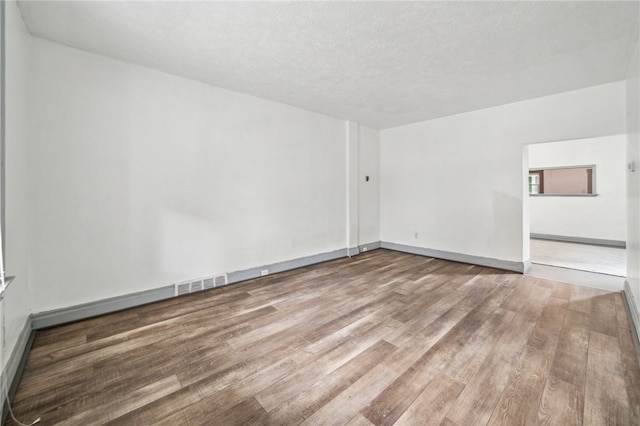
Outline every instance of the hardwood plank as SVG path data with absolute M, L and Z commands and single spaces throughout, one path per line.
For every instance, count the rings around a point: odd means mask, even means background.
M 330 373 L 321 377 L 315 382 L 302 391 L 269 412 L 269 422 L 281 425 L 299 424 L 332 399 L 350 385 L 358 380 L 377 365 L 380 361 L 396 348 L 392 345 L 384 341 L 378 341 L 360 354 Z
M 531 297 L 535 294 L 536 290 L 535 282 L 538 281 L 527 276 L 526 285 L 520 285 L 516 287 L 508 299 L 504 301 L 501 307 L 504 309 L 510 310 L 514 312 L 519 312 L 522 307 L 526 305 Z
M 531 347 L 527 345 L 510 378 L 487 425 L 535 424 L 544 389 L 546 376 L 545 371 L 548 367 L 550 356 L 543 351 Z
M 84 410 L 80 410 L 75 414 L 61 421 L 57 421 L 59 413 L 53 412 L 46 413 L 52 415 L 52 417 L 43 417 L 43 421 L 56 421 L 56 424 L 63 425 L 93 424 L 102 423 L 116 418 L 122 415 L 159 398 L 172 393 L 180 389 L 180 384 L 174 375 L 138 389 L 130 393 L 121 394 L 106 401 L 100 405 Z
M 584 395 L 580 388 L 555 377 L 552 375 L 547 379 L 542 396 L 536 422 L 543 425 L 582 425 L 583 421 Z
M 509 295 L 512 289 L 501 286 L 496 290 L 472 311 L 468 314 L 430 349 L 425 353 L 390 386 L 375 399 L 362 413 L 366 417 L 376 425 L 384 425 L 393 424 L 411 404 L 430 380 L 434 378 L 441 369 L 445 368 L 451 360 L 461 349 L 480 326 L 489 318 L 492 313 Z
M 458 265 L 454 265 L 455 269 L 452 269 L 435 277 L 428 276 L 419 281 L 424 284 L 424 291 L 430 291 L 428 298 L 416 297 L 414 301 L 401 312 L 395 313 L 394 318 L 402 322 L 406 322 L 410 319 L 415 317 L 429 307 L 435 304 L 443 297 L 447 294 L 450 294 L 451 290 L 456 289 L 460 287 L 477 276 L 480 270 L 478 267 L 471 267 L 462 264 Z M 415 295 L 419 294 L 420 286 L 411 294 Z M 446 284 L 446 288 L 438 289 Z
M 561 330 L 555 355 L 551 365 L 550 374 L 559 379 L 583 389 L 585 384 L 586 376 L 589 335 L 589 316 L 585 313 L 568 309 L 563 322 L 563 326 Z
M 447 414 L 447 418 L 460 425 L 487 424 L 505 388 L 530 335 L 541 312 L 551 292 L 550 289 L 535 288 L 533 292 L 516 290 L 501 307 L 517 308 L 515 317 L 495 343 L 490 353 L 453 405 Z M 523 306 L 522 294 L 528 294 L 527 305 Z M 536 280 L 528 282 L 535 285 Z
M 423 315 L 432 321 L 427 327 L 417 332 L 413 331 L 410 339 L 398 340 L 395 332 L 389 335 L 386 340 L 393 342 L 399 347 L 398 351 L 390 356 L 385 362 L 389 367 L 400 373 L 407 369 L 455 327 L 461 327 L 460 320 L 465 319 L 476 326 L 480 323 L 474 321 L 481 317 L 480 322 L 484 319 L 489 320 L 499 305 L 513 292 L 513 288 L 501 286 L 485 299 L 478 299 L 476 303 L 483 308 L 472 312 L 473 314 L 467 318 L 470 312 L 458 310 L 456 303 L 447 311 L 437 309 L 438 314 L 433 317 L 428 312 Z M 448 298 L 459 302 L 458 292 L 454 292 L 454 297 Z M 447 309 L 451 303 L 447 302 L 441 305 L 443 309 Z M 452 359 L 456 354 L 451 354 Z
M 69 359 L 86 359 L 91 362 L 111 356 L 116 353 L 126 352 L 130 347 L 138 342 L 142 345 L 146 345 L 157 341 L 165 336 L 174 336 L 184 331 L 180 325 L 176 326 L 178 320 L 173 319 L 157 323 L 127 331 L 114 336 L 90 342 L 84 345 L 78 345 L 55 351 L 48 352 L 42 356 L 37 355 L 30 359 L 31 365 L 31 371 L 36 371 L 40 369 L 49 371 L 53 367 L 61 369 L 66 367 Z
M 561 330 L 567 311 L 567 305 L 566 300 L 549 297 L 527 342 L 527 346 L 539 350 L 546 354 L 552 354 L 555 352 L 559 334 Z
M 378 364 L 354 383 L 337 395 L 323 406 L 317 410 L 302 423 L 305 425 L 325 425 L 346 424 L 353 418 L 374 398 L 396 379 L 398 375 L 394 372 L 381 364 Z
M 573 286 L 570 284 L 558 282 L 554 282 L 554 286 L 553 290 L 552 297 L 560 298 L 570 300 L 572 292 Z
M 399 426 L 404 425 L 439 425 L 444 419 L 446 414 L 452 405 L 464 388 L 463 384 L 443 374 L 439 374 L 428 384 L 422 392 L 397 421 L 395 425 Z
M 454 357 L 444 371 L 448 375 L 454 379 L 466 385 L 476 373 L 492 351 L 495 343 L 505 330 L 512 322 L 516 315 L 515 312 L 499 308 L 494 313 L 474 334 L 469 341 Z
M 625 384 L 617 338 L 591 330 L 589 340 L 589 347 L 585 391 L 584 414 L 584 423 L 589 424 L 627 424 L 629 420 L 629 410 L 628 397 Z
M 212 387 L 208 381 L 202 381 L 194 384 L 194 388 L 200 397 L 205 400 L 210 409 L 215 406 L 217 411 L 223 411 L 230 408 L 248 398 L 256 395 L 274 383 L 284 378 L 297 371 L 301 367 L 295 361 L 289 358 L 284 358 L 246 377 L 241 380 L 230 383 L 225 387 L 217 389 Z M 211 403 L 211 397 L 215 397 L 215 402 Z
M 49 354 L 69 349 L 70 348 L 83 345 L 87 342 L 87 338 L 85 334 L 79 335 L 77 331 L 74 331 L 70 333 L 64 333 L 47 338 L 39 334 L 36 335 L 30 353 L 32 360 L 49 356 Z
M 590 322 L 591 330 L 594 331 L 611 336 L 617 337 L 618 333 L 617 317 L 616 312 L 614 298 L 614 294 L 605 294 L 592 298 L 592 308 Z
M 369 333 L 354 338 L 336 347 L 313 362 L 304 366 L 294 373 L 257 394 L 256 398 L 267 411 L 271 411 L 283 402 L 304 391 L 321 377 L 326 376 L 346 363 L 393 330 L 383 324 L 379 324 Z
M 640 367 L 631 329 L 632 325 L 628 316 L 628 312 L 620 295 L 621 294 L 617 294 L 619 301 L 616 306 L 618 321 L 618 339 L 620 346 L 622 367 L 624 374 L 626 388 L 629 399 L 629 424 L 640 424 Z
M 392 294 L 390 298 L 386 293 L 355 309 L 354 309 L 343 315 L 337 317 L 315 328 L 304 336 L 308 341 L 314 343 L 330 335 L 355 321 L 365 317 L 372 313 L 381 309 L 386 305 L 398 299 L 398 295 Z
M 182 408 L 190 406 L 200 401 L 201 397 L 189 387 L 185 387 L 166 395 L 119 416 L 103 424 L 111 426 L 120 425 L 156 425 L 165 422 L 167 424 L 188 424 Z M 172 423 L 168 420 L 174 421 Z
M 606 291 L 597 289 L 580 286 L 574 286 L 570 300 L 569 309 L 577 310 L 577 311 L 589 314 L 591 313 L 593 299 L 597 296 L 602 295 L 608 293 Z
M 144 424 L 154 425 L 166 418 L 172 418 L 171 413 L 178 409 L 180 413 L 180 418 L 199 418 L 208 416 L 212 417 L 231 409 L 254 395 L 274 382 L 290 374 L 299 367 L 295 362 L 289 359 L 283 359 L 241 380 L 229 383 L 226 387 L 213 388 L 208 381 L 204 380 L 185 387 L 179 391 L 162 398 L 116 419 L 113 424 L 131 425 Z M 176 424 L 188 424 L 185 422 Z
M 527 319 L 517 315 L 496 342 L 494 346 L 476 373 L 468 383 L 447 414 L 448 419 L 459 425 L 467 425 L 486 424 L 497 404 L 512 372 L 528 336 L 534 325 Z
M 400 348 L 386 360 L 385 364 L 399 373 L 406 371 L 412 365 L 426 352 L 457 325 L 461 319 L 468 315 L 468 312 L 452 308 L 443 314 L 436 316 L 426 328 L 422 330 L 411 330 L 411 338 L 400 340 L 392 333 L 384 339 L 397 345 Z M 411 351 L 406 350 L 406 347 L 412 347 Z M 427 314 L 426 317 L 431 318 Z
M 629 321 L 629 313 L 627 309 L 626 303 L 623 299 L 624 295 L 620 292 L 621 293 L 614 293 L 614 303 L 616 311 L 616 316 L 618 328 L 625 329 L 629 328 L 633 325 Z
M 207 426 L 209 425 L 242 426 L 254 424 L 265 424 L 267 419 L 267 413 L 254 398 L 250 398 L 216 416 L 212 416 L 208 413 L 202 413 L 198 416 L 184 414 L 186 415 L 189 425 L 198 425 Z
M 232 351 L 216 358 L 210 358 L 198 363 L 192 363 L 177 374 L 182 385 L 186 386 L 197 382 L 206 383 L 215 390 L 219 390 L 236 380 L 240 380 L 251 375 L 276 361 L 277 357 L 281 356 L 292 350 L 296 351 L 307 343 L 300 337 L 294 335 L 284 339 L 275 339 L 262 345 L 249 346 L 239 351 Z
M 372 423 L 366 418 L 360 414 L 358 414 L 352 418 L 346 425 L 347 426 L 376 426 Z

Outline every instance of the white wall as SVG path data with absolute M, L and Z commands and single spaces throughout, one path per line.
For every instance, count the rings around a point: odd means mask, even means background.
M 30 313 L 29 278 L 27 272 L 28 253 L 27 236 L 29 207 L 27 198 L 30 190 L 28 178 L 27 142 L 28 90 L 28 78 L 31 44 L 31 38 L 26 31 L 15 1 L 5 2 L 6 43 L 5 94 L 6 109 L 5 126 L 5 159 L 6 163 L 5 176 L 5 270 L 7 275 L 16 277 L 6 292 L 3 307 L 5 308 L 6 346 L 2 359 L 6 361 L 14 349 Z
M 523 220 L 524 180 L 528 171 L 523 158 L 523 144 L 621 134 L 625 132 L 624 107 L 624 81 L 442 118 L 381 131 L 381 241 L 509 261 L 523 262 L 528 260 L 528 232 Z
M 529 167 L 533 169 L 537 168 L 595 164 L 595 187 L 596 197 L 549 196 L 533 196 L 529 198 L 531 233 L 620 241 L 626 241 L 626 135 L 618 135 L 605 137 L 529 145 Z
M 379 222 L 380 224 L 380 201 L 379 197 L 380 179 L 380 139 L 378 130 L 369 128 L 364 126 L 359 126 L 359 165 L 358 184 L 359 244 L 362 245 L 380 241 Z M 369 181 L 366 181 L 366 176 L 369 176 Z
M 628 222 L 627 231 L 627 283 L 631 291 L 636 310 L 640 308 L 640 59 L 639 50 L 640 40 L 639 36 L 627 75 L 626 84 L 627 152 L 627 162 L 635 162 L 636 171 L 632 173 L 627 173 L 627 218 Z M 632 314 L 636 325 L 636 330 L 640 332 L 640 312 L 636 311 Z
M 34 39 L 32 134 L 32 173 L 37 185 L 34 192 L 36 217 L 32 227 L 32 257 L 30 277 L 35 288 L 34 313 L 167 285 L 180 280 L 248 268 L 345 248 L 346 174 L 345 122 L 277 103 L 235 93 L 58 45 L 41 39 Z

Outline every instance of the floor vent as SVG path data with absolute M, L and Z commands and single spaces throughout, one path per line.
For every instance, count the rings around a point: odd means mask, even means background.
M 215 284 L 214 279 L 212 276 L 211 278 L 207 278 L 202 280 L 203 286 L 203 290 L 206 290 L 214 288 Z
M 175 284 L 175 295 L 178 296 L 189 294 L 191 291 L 191 283 L 189 282 L 187 283 L 183 283 Z
M 191 284 L 191 293 L 201 291 L 203 290 L 203 282 L 202 280 L 198 280 L 196 281 L 192 281 Z
M 227 274 L 222 274 L 224 275 L 219 275 L 214 277 L 214 286 L 217 287 L 223 286 L 228 284 L 228 279 Z
M 179 296 L 196 292 L 207 290 L 226 285 L 228 283 L 226 274 L 220 275 L 198 279 L 195 279 L 174 284 L 175 288 L 175 295 Z

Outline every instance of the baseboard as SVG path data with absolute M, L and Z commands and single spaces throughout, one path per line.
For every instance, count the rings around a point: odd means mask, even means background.
M 3 373 L 6 377 L 6 381 L 9 385 L 8 392 L 9 397 L 12 401 L 16 393 L 27 360 L 28 354 L 32 345 L 35 334 L 32 328 L 32 322 L 30 317 L 26 319 L 22 330 L 19 335 L 18 339 L 8 359 Z M 6 396 L 2 393 L 2 424 L 4 424 L 8 413 Z
M 527 269 L 527 262 L 517 262 L 483 257 L 432 249 L 387 242 L 381 242 L 381 248 L 442 259 L 447 260 L 489 267 L 522 273 Z
M 429 249 L 384 242 L 372 242 L 351 248 L 337 250 L 232 272 L 227 274 L 227 282 L 231 284 L 261 277 L 264 270 L 268 270 L 269 275 L 358 254 L 365 251 L 383 248 L 460 262 L 469 263 L 523 273 L 528 267 L 526 262 L 514 262 Z M 151 290 L 114 297 L 84 304 L 35 314 L 31 318 L 31 327 L 36 330 L 73 322 L 171 298 L 175 296 L 174 285 L 170 285 Z
M 115 297 L 32 315 L 31 322 L 32 328 L 36 330 L 64 324 L 123 310 L 175 297 L 174 284 L 154 289 Z M 358 247 L 350 249 L 342 249 L 319 254 L 232 272 L 227 275 L 227 283 L 233 284 L 262 276 L 262 271 L 268 270 L 269 275 L 314 264 L 358 254 L 362 250 Z
M 576 237 L 546 234 L 530 233 L 530 238 L 533 239 L 547 240 L 585 244 L 602 246 L 620 248 L 626 248 L 626 243 L 625 241 L 601 239 L 580 237 Z
M 630 315 L 632 324 L 631 329 L 634 340 L 636 351 L 640 363 L 640 312 L 639 307 L 635 304 L 634 296 L 627 280 L 625 280 L 624 285 L 623 292 L 622 292 L 628 308 Z
M 535 263 L 527 273 L 527 275 L 548 280 L 562 282 L 587 287 L 599 289 L 614 292 L 619 292 L 623 290 L 625 278 L 623 277 L 573 269 Z
M 375 241 L 377 242 L 373 242 L 365 244 L 359 245 L 358 249 L 360 253 L 377 249 L 381 248 L 381 242 L 379 241 Z
M 32 328 L 36 330 L 81 320 L 114 312 L 174 297 L 175 293 L 174 285 L 170 285 L 146 291 L 129 294 L 101 300 L 80 305 L 39 313 L 32 315 Z
M 303 267 L 323 262 L 358 254 L 358 248 L 353 249 L 341 249 L 337 250 L 280 262 L 228 273 L 228 283 L 230 284 L 261 277 L 262 271 L 267 270 L 269 275 Z

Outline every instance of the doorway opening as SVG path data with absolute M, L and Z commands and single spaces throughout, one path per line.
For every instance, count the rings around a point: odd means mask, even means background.
M 619 278 L 621 288 L 626 271 L 626 139 L 623 135 L 532 144 L 525 146 L 523 166 L 528 169 L 526 185 L 525 222 L 528 216 L 531 276 L 550 268 L 562 269 L 561 273 L 566 275 L 570 271 L 593 273 Z

